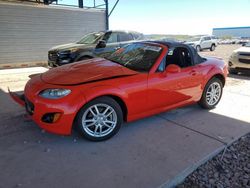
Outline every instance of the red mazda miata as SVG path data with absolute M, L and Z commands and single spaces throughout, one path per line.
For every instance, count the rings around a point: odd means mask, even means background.
M 24 94 L 20 96 L 15 93 L 10 92 L 11 96 L 20 104 L 25 106 L 28 113 L 35 122 L 42 128 L 50 132 L 66 135 L 70 134 L 73 126 L 77 127 L 84 137 L 90 140 L 97 141 L 108 139 L 117 133 L 120 128 L 123 121 L 128 122 L 168 110 L 197 102 L 204 108 L 210 109 L 215 107 L 220 100 L 228 71 L 226 65 L 221 59 L 215 58 L 204 58 L 199 56 L 193 47 L 180 43 L 151 41 L 152 42 L 137 42 L 123 47 L 105 58 L 96 58 L 75 63 L 51 69 L 43 74 L 35 75 L 29 80 L 25 87 Z

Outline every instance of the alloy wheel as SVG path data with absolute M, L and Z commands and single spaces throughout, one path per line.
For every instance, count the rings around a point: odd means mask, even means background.
M 116 111 L 110 106 L 106 104 L 102 104 L 100 103 L 89 107 L 84 113 L 82 119 L 82 125 L 85 132 L 91 136 L 96 137 L 104 137 L 108 135 L 114 130 L 116 126 L 118 121 Z
M 208 105 L 212 106 L 216 104 L 220 99 L 221 95 L 222 92 L 220 91 L 222 90 L 221 85 L 217 82 L 213 82 L 208 88 L 206 94 L 206 101 Z

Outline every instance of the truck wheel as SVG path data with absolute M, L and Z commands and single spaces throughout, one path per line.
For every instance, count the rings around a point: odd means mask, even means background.
M 82 56 L 84 57 L 80 57 L 80 58 L 76 60 L 76 62 L 78 61 L 89 60 L 87 59 L 92 59 L 92 57 L 88 56 Z
M 229 68 L 228 71 L 230 74 L 237 74 L 239 72 L 233 68 Z
M 196 47 L 197 52 L 200 52 L 201 51 L 201 47 L 199 45 L 197 46 Z
M 210 48 L 210 51 L 214 51 L 215 49 L 215 45 L 213 43 Z

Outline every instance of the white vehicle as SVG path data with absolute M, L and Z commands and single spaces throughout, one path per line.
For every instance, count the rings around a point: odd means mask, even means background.
M 243 44 L 245 45 L 238 49 L 237 49 L 234 51 L 233 52 L 229 59 L 228 66 L 229 69 L 229 73 L 233 74 L 237 74 L 239 72 L 250 72 L 250 43 L 246 43 L 248 44 Z
M 217 45 L 217 38 L 213 36 L 203 36 L 199 37 L 196 37 L 192 38 L 185 42 L 185 44 L 187 44 L 193 46 L 198 52 L 201 51 L 205 49 L 210 49 L 210 51 L 214 51 Z

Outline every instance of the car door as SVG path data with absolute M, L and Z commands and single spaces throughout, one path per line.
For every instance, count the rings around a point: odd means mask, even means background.
M 170 107 L 172 106 L 176 106 L 194 101 L 200 96 L 201 91 L 202 75 L 199 70 L 199 65 L 194 65 L 190 66 L 181 68 L 179 72 L 172 73 L 164 71 L 159 71 L 148 75 L 148 94 L 149 108 L 153 109 Z M 166 64 L 170 64 L 173 62 L 169 62 Z
M 203 48 L 210 48 L 211 46 L 211 38 L 209 37 L 204 37 L 203 46 Z
M 106 41 L 106 46 L 104 48 L 100 48 L 96 47 L 94 51 L 94 54 L 101 57 L 104 57 L 110 54 L 116 50 L 120 47 L 118 32 L 108 32 L 104 35 L 103 40 Z

